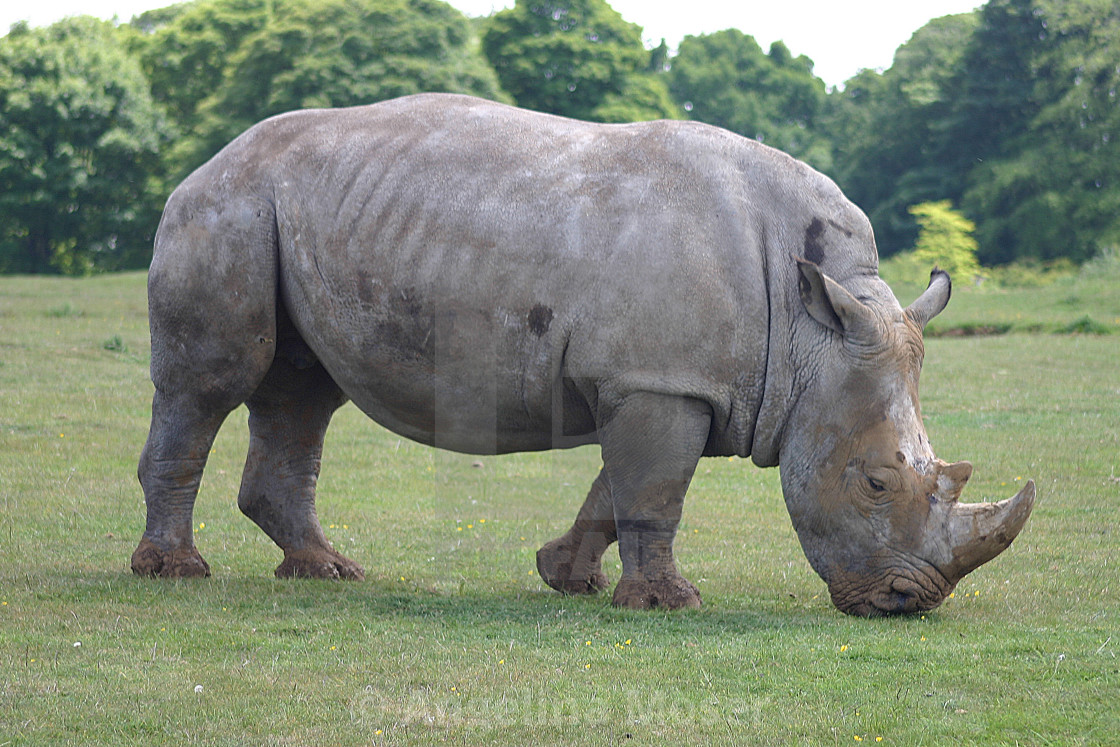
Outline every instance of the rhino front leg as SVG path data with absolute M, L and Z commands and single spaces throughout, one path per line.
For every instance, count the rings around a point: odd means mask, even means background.
M 682 512 L 684 497 L 709 435 L 711 412 L 707 404 L 697 399 L 644 393 L 629 396 L 600 429 L 605 472 L 609 481 L 623 573 L 612 597 L 616 606 L 638 609 L 657 607 L 669 609 L 700 607 L 701 602 L 698 590 L 678 572 L 673 554 L 673 543 Z
M 334 550 L 323 532 L 315 511 L 315 489 L 320 470 L 322 450 L 326 429 L 335 410 L 346 402 L 346 398 L 330 376 L 306 351 L 292 362 L 279 355 L 261 385 L 247 401 L 249 411 L 250 443 L 238 499 L 240 509 L 264 530 L 284 552 L 284 559 L 275 572 L 277 577 L 292 577 L 364 579 L 364 571 L 361 566 Z
M 613 506 L 606 471 L 600 471 L 573 525 L 566 534 L 544 545 L 537 553 L 537 568 L 543 580 L 554 589 L 569 594 L 594 594 L 606 588 L 610 582 L 601 567 L 601 558 L 608 547 L 617 540 Z

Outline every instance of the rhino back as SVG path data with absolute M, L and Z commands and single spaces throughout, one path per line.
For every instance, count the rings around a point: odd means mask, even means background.
M 275 204 L 282 297 L 299 332 L 348 396 L 372 418 L 409 437 L 457 450 L 483 452 L 550 448 L 594 441 L 595 415 L 638 389 L 704 399 L 715 412 L 710 452 L 747 454 L 763 393 L 770 319 L 767 264 L 801 249 L 785 245 L 807 219 L 795 201 L 813 202 L 824 178 L 783 155 L 718 129 L 680 122 L 601 126 L 538 114 L 465 97 L 426 94 L 367 107 L 299 112 L 268 120 L 225 158 L 254 173 Z

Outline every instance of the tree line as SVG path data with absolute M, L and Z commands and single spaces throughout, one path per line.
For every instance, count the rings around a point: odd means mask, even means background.
M 751 35 L 735 29 L 685 38 L 676 50 L 644 47 L 640 27 L 623 19 L 605 0 L 524 0 L 487 18 L 470 19 L 440 0 L 193 0 L 139 15 L 123 25 L 77 16 L 40 28 L 17 23 L 0 41 L 0 272 L 84 273 L 146 267 L 162 203 L 176 183 L 255 121 L 295 108 L 358 105 L 425 90 L 468 93 L 547 112 L 609 123 L 676 117 L 712 123 L 784 150 L 830 175 L 871 217 L 883 256 L 915 247 L 924 203 L 959 212 L 976 226 L 977 256 L 986 264 L 1063 259 L 1079 262 L 1120 244 L 1120 64 L 1120 3 L 1115 0 L 991 0 L 976 12 L 934 19 L 898 49 L 889 70 L 863 71 L 833 91 L 813 74 L 813 61 L 777 42 L 764 51 Z

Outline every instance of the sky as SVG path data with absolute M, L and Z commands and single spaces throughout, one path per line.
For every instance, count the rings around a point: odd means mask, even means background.
M 765 51 L 773 41 L 782 40 L 794 55 L 808 55 L 815 63 L 814 73 L 830 86 L 838 86 L 864 68 L 883 69 L 890 67 L 894 51 L 931 18 L 970 11 L 983 4 L 983 0 L 924 0 L 920 3 L 889 0 L 607 0 L 626 20 L 641 26 L 648 46 L 655 46 L 664 38 L 673 50 L 685 35 L 697 35 L 734 27 L 754 37 Z M 33 25 L 46 25 L 67 15 L 84 14 L 127 22 L 134 14 L 171 4 L 168 0 L 36 0 L 25 5 L 17 0 L 6 0 L 0 10 L 0 29 L 5 33 L 12 23 L 25 19 Z M 451 4 L 470 16 L 486 15 L 513 5 L 513 0 L 449 0 Z

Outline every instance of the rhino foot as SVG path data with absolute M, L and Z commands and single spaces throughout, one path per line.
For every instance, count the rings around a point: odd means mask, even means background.
M 136 575 L 149 577 L 176 578 L 196 578 L 209 577 L 211 573 L 209 566 L 194 546 L 183 547 L 170 551 L 164 551 L 145 536 L 140 542 L 131 559 L 131 568 Z
M 589 546 L 607 543 L 581 543 L 579 550 L 574 550 L 570 536 L 566 535 L 544 545 L 537 553 L 537 567 L 541 577 L 550 587 L 565 594 L 576 595 L 585 595 L 596 594 L 609 586 L 610 581 L 600 567 L 602 549 Z
M 332 549 L 318 548 L 307 548 L 297 551 L 285 551 L 285 558 L 275 571 L 276 578 L 303 578 L 365 580 L 365 571 L 360 565 Z
M 701 607 L 701 598 L 698 590 L 691 582 L 678 575 L 671 577 L 649 579 L 642 577 L 623 577 L 616 586 L 613 596 L 613 605 L 633 609 L 648 609 L 657 608 L 670 610 L 690 608 L 697 609 Z

